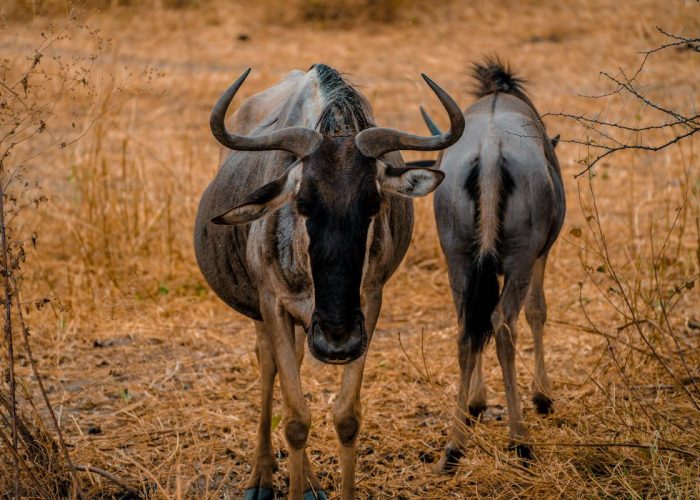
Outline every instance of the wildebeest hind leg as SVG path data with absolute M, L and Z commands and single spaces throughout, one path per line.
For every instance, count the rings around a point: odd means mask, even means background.
M 547 316 L 547 309 L 543 285 L 547 254 L 537 260 L 533 269 L 533 274 L 525 306 L 527 320 L 533 335 L 535 359 L 535 374 L 532 387 L 532 400 L 538 413 L 543 414 L 553 413 L 553 403 L 550 383 L 546 371 L 543 344 L 543 331 Z
M 522 411 L 517 386 L 515 363 L 515 358 L 517 338 L 517 324 L 518 316 L 528 290 L 530 278 L 530 267 L 518 269 L 510 275 L 507 271 L 503 291 L 496 309 L 492 315 L 492 322 L 496 340 L 497 355 L 502 371 L 508 408 L 510 447 L 516 450 L 519 457 L 527 459 L 532 458 L 532 450 L 527 442 L 528 438 L 527 428 L 523 420 Z
M 473 348 L 471 340 L 465 335 L 463 325 L 459 325 L 460 333 L 458 342 L 460 375 L 456 411 L 453 420 L 453 424 L 446 447 L 437 467 L 439 472 L 452 473 L 463 454 L 463 450 L 467 437 L 467 426 L 471 421 L 469 404 L 470 387 L 472 378 L 480 353 L 478 348 Z
M 263 323 L 255 321 L 255 326 L 257 338 L 256 345 L 256 354 L 259 366 L 261 383 L 261 404 L 257 445 L 251 474 L 246 486 L 244 500 L 270 500 L 274 498 L 272 478 L 276 465 L 271 442 L 271 420 L 273 388 L 277 370 L 271 347 Z
M 468 406 L 469 413 L 472 418 L 478 419 L 482 413 L 487 409 L 487 401 L 486 386 L 484 382 L 483 375 L 482 360 L 483 356 L 482 352 L 475 353 L 476 359 L 476 363 L 472 374 L 470 388 L 470 394 Z

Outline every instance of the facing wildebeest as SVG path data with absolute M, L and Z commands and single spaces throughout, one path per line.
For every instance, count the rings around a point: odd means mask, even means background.
M 355 444 L 361 421 L 359 394 L 367 348 L 379 316 L 383 286 L 401 262 L 410 242 L 413 220 L 412 198 L 433 192 L 445 175 L 437 170 L 406 167 L 398 150 L 440 150 L 454 143 L 462 134 L 465 121 L 458 106 L 439 86 L 423 76 L 450 115 L 451 131 L 434 137 L 422 137 L 374 126 L 369 103 L 331 67 L 317 64 L 307 72 L 294 71 L 278 84 L 246 100 L 234 116 L 231 133 L 224 124 L 225 111 L 249 72 L 244 73 L 221 97 L 210 115 L 212 132 L 223 146 L 219 173 L 203 194 L 195 223 L 195 250 L 200 269 L 214 291 L 229 306 L 254 320 L 257 336 L 256 351 L 261 372 L 262 401 L 255 461 L 245 494 L 245 499 L 273 499 L 272 474 L 275 465 L 270 435 L 272 392 L 275 376 L 279 373 L 285 411 L 284 432 L 289 448 L 289 498 L 325 498 L 305 451 L 311 415 L 303 396 L 299 371 L 306 341 L 313 356 L 326 363 L 345 364 L 341 387 L 332 411 L 339 441 L 343 499 L 354 498 Z
M 453 298 L 457 311 L 460 379 L 456 410 L 463 419 L 454 425 L 439 466 L 443 471 L 450 471 L 461 457 L 465 439 L 464 427 L 470 420 L 468 414 L 476 418 L 486 408 L 486 392 L 482 375 L 481 355 L 484 345 L 495 333 L 497 353 L 504 380 L 507 402 L 511 445 L 521 457 L 529 458 L 531 454 L 516 385 L 515 354 L 518 315 L 524 302 L 528 322 L 533 332 L 535 353 L 535 377 L 533 383 L 533 401 L 539 413 L 550 413 L 552 404 L 550 386 L 545 369 L 542 337 L 546 314 L 543 280 L 548 253 L 559 233 L 565 216 L 565 197 L 559 166 L 554 149 L 559 137 L 549 140 L 540 116 L 523 89 L 523 82 L 497 59 L 488 59 L 484 64 L 475 64 L 473 74 L 478 84 L 476 95 L 479 99 L 465 111 L 465 132 L 459 141 L 443 153 L 439 161 L 446 180 L 435 193 L 434 206 L 441 245 L 446 257 Z M 428 127 L 434 134 L 440 131 L 423 111 Z M 502 288 L 498 276 L 503 276 Z

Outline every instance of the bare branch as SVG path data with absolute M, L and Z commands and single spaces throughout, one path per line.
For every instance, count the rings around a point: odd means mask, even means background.
M 134 488 L 117 476 L 111 473 L 100 468 L 88 465 L 77 465 L 73 467 L 75 470 L 93 473 L 100 475 L 108 479 L 139 499 L 144 497 L 143 496 L 140 491 Z
M 602 94 L 585 96 L 586 98 L 606 100 L 614 96 L 629 97 L 640 106 L 640 112 L 648 110 L 666 115 L 670 118 L 656 123 L 639 125 L 627 123 L 624 119 L 609 120 L 594 116 L 561 112 L 548 113 L 543 115 L 571 120 L 583 127 L 589 137 L 582 139 L 569 138 L 561 141 L 580 145 L 596 152 L 583 158 L 579 162 L 585 167 L 574 176 L 577 178 L 587 173 L 602 160 L 620 151 L 627 150 L 634 150 L 656 152 L 690 138 L 700 131 L 700 114 L 695 110 L 685 113 L 660 103 L 640 89 L 639 78 L 651 57 L 673 48 L 677 50 L 688 50 L 694 53 L 700 53 L 700 37 L 689 37 L 669 33 L 657 26 L 657 31 L 673 41 L 663 43 L 652 49 L 641 52 L 643 58 L 630 77 L 625 69 L 620 68 L 616 76 L 606 71 L 599 74 L 613 84 L 613 89 Z M 670 131 L 672 137 L 658 138 L 658 132 Z M 595 139 L 589 136 L 594 135 Z

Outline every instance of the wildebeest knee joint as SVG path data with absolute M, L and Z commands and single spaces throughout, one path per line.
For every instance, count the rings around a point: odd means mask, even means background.
M 306 444 L 310 427 L 309 423 L 304 422 L 300 420 L 295 419 L 288 421 L 285 425 L 285 434 L 288 444 L 295 449 L 302 449 Z
M 495 333 L 496 332 L 500 329 L 500 327 L 503 323 L 503 316 L 500 312 L 500 311 L 497 310 L 492 313 L 491 318 L 491 322 Z
M 339 440 L 343 444 L 349 444 L 354 441 L 359 431 L 360 425 L 359 419 L 354 416 L 350 416 L 341 419 L 336 422 L 336 429 Z
M 528 322 L 532 325 L 536 325 L 541 326 L 546 322 L 546 309 L 539 306 L 536 308 L 526 308 L 526 318 Z

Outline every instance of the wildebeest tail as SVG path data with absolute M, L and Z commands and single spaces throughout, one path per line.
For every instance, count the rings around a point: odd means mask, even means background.
M 494 253 L 490 252 L 474 257 L 467 270 L 466 287 L 461 311 L 465 334 L 463 341 L 471 340 L 472 346 L 480 351 L 489 340 L 493 332 L 491 320 L 491 316 L 498 303 L 500 294 L 498 278 L 499 259 Z
M 466 271 L 463 299 L 460 312 L 465 334 L 462 341 L 470 341 L 473 347 L 481 350 L 489 340 L 493 332 L 491 317 L 500 299 L 500 288 L 498 276 L 502 269 L 500 253 L 503 236 L 503 224 L 508 200 L 515 186 L 514 182 L 506 167 L 506 162 L 500 155 L 500 147 L 495 167 L 482 174 L 478 158 L 473 166 L 467 179 L 465 187 L 468 195 L 474 202 L 474 236 L 470 246 L 469 266 Z

